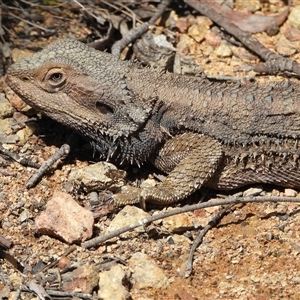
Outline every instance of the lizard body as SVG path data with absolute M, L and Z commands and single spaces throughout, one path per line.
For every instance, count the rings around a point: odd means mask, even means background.
M 184 199 L 202 186 L 225 190 L 232 189 L 255 183 L 270 183 L 286 187 L 300 188 L 300 169 L 299 165 L 300 149 L 300 88 L 298 82 L 288 81 L 246 85 L 235 83 L 216 82 L 203 78 L 183 76 L 155 71 L 130 62 L 120 61 L 109 53 L 100 52 L 74 40 L 67 39 L 52 43 L 42 51 L 20 61 L 9 67 L 6 77 L 7 84 L 27 103 L 57 121 L 72 128 L 92 143 L 104 159 L 108 159 L 121 164 L 125 162 L 141 165 L 144 161 L 149 161 L 168 175 L 165 181 L 150 189 L 127 188 L 124 192 L 114 195 L 116 204 L 136 203 L 140 199 L 164 204 Z

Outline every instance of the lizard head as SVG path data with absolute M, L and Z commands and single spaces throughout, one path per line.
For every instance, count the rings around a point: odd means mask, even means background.
M 19 61 L 11 66 L 7 71 L 6 80 L 8 84 L 26 103 L 59 122 L 74 129 L 82 135 L 97 142 L 106 138 L 114 141 L 121 137 L 126 138 L 142 128 L 150 117 L 151 109 L 156 99 L 143 99 L 128 88 L 128 78 L 133 67 L 132 63 L 120 61 L 110 54 L 98 51 L 74 40 L 68 39 L 54 42 L 41 51 Z

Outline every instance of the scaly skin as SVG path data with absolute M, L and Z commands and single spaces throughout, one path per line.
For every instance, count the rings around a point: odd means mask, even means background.
M 6 78 L 8 85 L 27 103 L 57 121 L 72 128 L 91 142 L 104 158 L 120 164 L 124 162 L 141 165 L 144 161 L 150 161 L 168 175 L 166 180 L 153 188 L 141 189 L 126 187 L 122 193 L 115 195 L 116 205 L 149 201 L 164 204 L 182 200 L 203 186 L 227 190 L 255 183 L 270 183 L 286 187 L 300 188 L 299 146 L 300 132 L 300 90 L 298 82 L 286 81 L 275 83 L 247 85 L 215 82 L 204 79 L 159 72 L 127 62 L 120 61 L 108 53 L 99 52 L 77 41 L 68 39 L 58 41 L 48 46 L 44 50 L 16 63 L 9 68 Z

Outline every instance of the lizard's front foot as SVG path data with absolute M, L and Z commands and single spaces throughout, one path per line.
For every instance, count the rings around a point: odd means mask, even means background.
M 167 184 L 169 182 L 161 183 L 158 186 L 149 188 L 140 188 L 129 186 L 123 186 L 120 192 L 112 196 L 113 200 L 112 205 L 115 207 L 127 205 L 135 204 L 139 203 L 142 209 L 146 211 L 146 203 L 149 201 L 153 203 L 165 205 L 171 203 L 178 201 L 180 198 L 180 196 L 178 197 L 176 189 L 173 188 L 173 186 Z
M 139 203 L 140 202 L 141 194 L 142 189 L 130 186 L 126 186 L 126 185 L 121 188 L 121 191 L 113 196 L 113 201 L 114 199 L 113 205 L 117 207 L 117 206 L 121 206 Z
M 151 193 L 151 189 L 143 189 L 130 186 L 122 186 L 121 191 L 113 196 L 113 206 L 115 207 L 139 203 L 142 209 L 146 211 L 146 203 L 149 199 L 147 191 L 150 190 L 150 195 Z M 156 202 L 159 203 L 159 201 Z
M 145 209 L 146 202 L 152 202 L 158 204 L 165 205 L 179 201 L 187 197 L 196 191 L 208 181 L 216 171 L 223 157 L 222 145 L 216 140 L 210 137 L 194 133 L 190 133 L 177 136 L 167 142 L 160 151 L 158 157 L 155 161 L 156 165 L 160 166 L 162 170 L 168 171 L 169 174 L 164 181 L 159 183 L 153 187 L 147 187 L 142 189 L 128 186 L 124 186 L 119 193 L 114 196 L 116 205 L 122 205 L 140 203 L 142 208 Z M 172 168 L 163 168 L 163 166 L 172 166 Z

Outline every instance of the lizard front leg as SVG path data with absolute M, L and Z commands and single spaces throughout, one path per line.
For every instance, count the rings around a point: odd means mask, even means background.
M 208 136 L 195 133 L 186 133 L 174 137 L 166 142 L 152 163 L 160 169 L 169 174 L 164 182 L 158 183 L 155 187 L 142 189 L 126 187 L 123 193 L 116 194 L 114 197 L 115 204 L 120 205 L 131 204 L 141 202 L 143 207 L 147 201 L 163 205 L 166 204 L 179 201 L 190 195 L 206 183 L 216 171 L 223 156 L 222 146 L 218 141 Z

